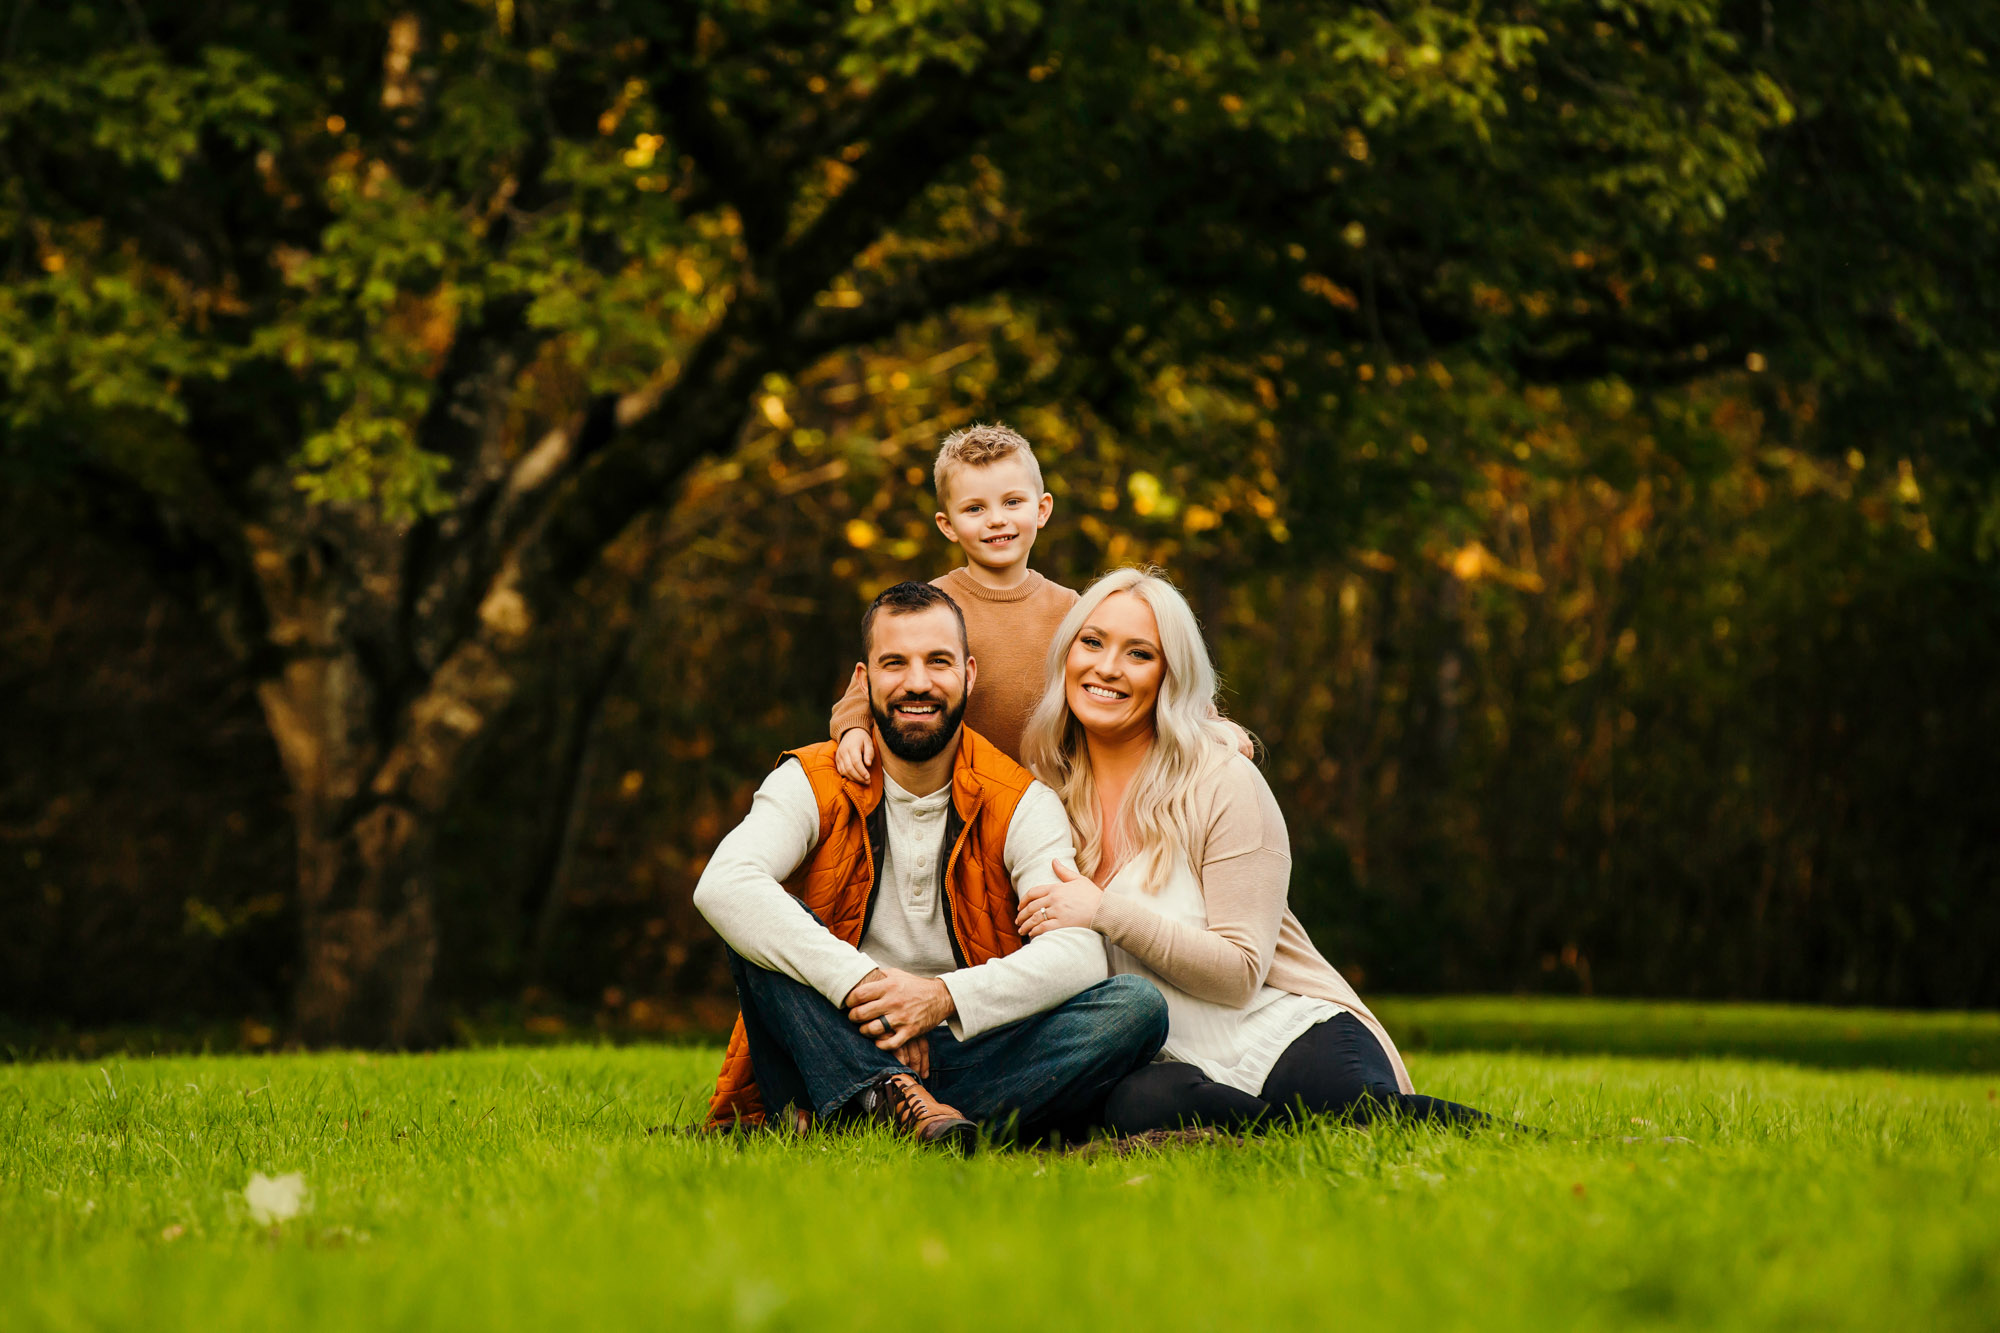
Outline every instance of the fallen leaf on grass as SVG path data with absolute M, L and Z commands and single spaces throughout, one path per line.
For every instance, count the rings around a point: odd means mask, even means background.
M 309 1191 L 301 1173 L 295 1172 L 273 1178 L 259 1172 L 254 1174 L 243 1193 L 252 1217 L 259 1225 L 271 1225 L 293 1218 L 309 1205 Z
M 185 1234 L 185 1226 L 178 1223 L 170 1224 L 163 1228 L 160 1234 L 161 1240 L 169 1242 L 179 1239 Z

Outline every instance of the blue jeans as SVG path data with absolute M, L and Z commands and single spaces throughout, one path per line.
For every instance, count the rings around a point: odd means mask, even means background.
M 1116 976 L 1086 989 L 1055 1008 L 962 1042 L 942 1026 L 930 1033 L 930 1073 L 922 1082 L 936 1098 L 993 1130 L 1029 1139 L 1086 1126 L 1098 1116 L 1106 1093 L 1125 1076 L 1147 1064 L 1165 1041 L 1167 1017 L 1164 999 L 1153 985 L 1134 976 Z M 771 1113 L 787 1105 L 811 1108 L 821 1119 L 835 1116 L 856 1094 L 891 1074 L 908 1071 L 892 1052 L 881 1050 L 820 993 L 783 974 L 754 965 L 731 950 L 730 957 L 760 1096 Z

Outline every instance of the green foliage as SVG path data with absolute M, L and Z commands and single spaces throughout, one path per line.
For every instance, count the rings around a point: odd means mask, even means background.
M 0 141 L 21 165 L 0 220 L 15 255 L 0 320 L 14 427 L 121 409 L 184 424 L 196 385 L 281 369 L 299 484 L 320 500 L 378 499 L 392 517 L 450 506 L 452 461 L 420 437 L 433 385 L 457 333 L 517 297 L 571 374 L 527 374 L 511 388 L 509 411 L 552 422 L 586 393 L 628 392 L 668 376 L 747 291 L 765 235 L 754 201 L 790 171 L 801 193 L 780 231 L 802 237 L 868 162 L 870 96 L 947 70 L 995 129 L 951 152 L 913 206 L 826 296 L 844 309 L 923 261 L 1001 242 L 1034 255 L 1019 294 L 1083 356 L 1106 359 L 1126 394 L 1174 376 L 1277 389 L 1257 416 L 1309 422 L 1355 390 L 1357 365 L 1452 356 L 1538 378 L 1676 377 L 1751 358 L 1833 400 L 1923 397 L 1901 422 L 1966 467 L 2000 369 L 1983 295 L 1951 277 L 1991 242 L 1996 158 L 1972 107 L 1987 69 L 1955 6 L 1902 15 L 1860 66 L 1825 58 L 1874 13 L 1863 4 L 1743 27 L 1708 0 L 1553 5 L 1518 14 L 1451 6 L 884 4 L 626 14 L 448 6 L 305 20 L 284 37 L 246 9 L 187 43 L 159 31 L 121 51 L 101 47 L 126 21 L 116 6 L 28 20 L 0 104 Z M 1874 200 L 1872 220 L 1817 208 L 1825 189 Z M 699 115 L 675 110 L 679 88 L 697 75 L 713 92 Z M 755 133 L 764 152 L 725 166 L 714 144 Z M 1144 412 L 1099 390 L 1120 428 L 1148 428 Z M 1199 413 L 1181 428 L 1210 452 L 1220 443 Z
M 645 1132 L 691 1118 L 717 1051 L 570 1047 L 386 1059 L 341 1055 L 127 1061 L 0 1068 L 0 1278 L 14 1294 L 0 1320 L 21 1330 L 132 1322 L 210 1330 L 266 1326 L 274 1309 L 303 1329 L 473 1323 L 494 1329 L 670 1320 L 736 1327 L 872 1328 L 918 1304 L 956 1325 L 1315 1326 L 1337 1298 L 1341 1323 L 1359 1328 L 1689 1325 L 1717 1328 L 1985 1327 L 1996 1295 L 1996 1123 L 1989 1078 L 1810 1072 L 1741 1063 L 1418 1055 L 1419 1085 L 1548 1127 L 1549 1139 L 1317 1125 L 1248 1144 L 1077 1158 L 997 1151 L 969 1162 L 921 1153 L 874 1133 L 744 1143 Z M 311 1206 L 269 1227 L 252 1221 L 244 1194 L 253 1172 L 303 1174 Z
M 135 410 L 182 423 L 194 385 L 281 367 L 296 388 L 294 461 L 308 494 L 412 513 L 450 504 L 445 459 L 417 437 L 444 352 L 481 312 L 519 295 L 591 392 L 629 391 L 672 367 L 747 289 L 763 236 L 741 236 L 753 192 L 795 172 L 800 210 L 777 225 L 798 237 L 844 190 L 872 140 L 869 95 L 948 70 L 995 130 L 963 144 L 851 277 L 862 293 L 919 260 L 1002 239 L 1036 252 L 1025 295 L 1138 383 L 1209 360 L 1240 382 L 1280 358 L 1282 415 L 1353 384 L 1321 351 L 1370 343 L 1399 360 L 1464 344 L 1481 360 L 1538 375 L 1672 374 L 1749 357 L 1835 394 L 1875 398 L 1949 386 L 1914 422 L 1961 464 L 2000 374 L 1985 296 L 1955 277 L 1991 246 L 2000 169 L 1977 111 L 1987 60 L 1959 5 L 1881 16 L 1860 3 L 1740 25 L 1711 0 L 1555 4 L 1516 14 L 1452 6 L 883 4 L 690 11 L 442 6 L 297 18 L 289 33 L 244 8 L 185 38 L 167 24 L 106 51 L 129 17 L 116 5 L 24 20 L 0 102 L 0 142 L 15 163 L 0 221 L 13 255 L 0 329 L 16 428 L 78 410 Z M 728 180 L 707 139 L 757 134 L 765 143 Z M 699 72 L 717 125 L 673 111 L 678 88 Z M 528 379 L 516 405 L 543 417 L 572 405 Z M 1859 62 L 1827 59 L 1860 28 L 1877 36 Z M 1867 214 L 1820 209 L 1826 192 L 1871 201 Z
M 859 267 L 897 273 L 900 261 L 1010 234 L 1052 270 L 1117 278 L 1123 292 L 1045 285 L 1066 320 L 1139 322 L 1131 357 L 1248 356 L 1216 301 L 1255 310 L 1299 281 L 1284 263 L 1246 268 L 1218 249 L 1290 215 L 1293 244 L 1335 262 L 1370 234 L 1414 276 L 1460 238 L 1394 236 L 1428 211 L 1366 163 L 1433 157 L 1427 186 L 1451 191 L 1471 169 L 1530 208 L 1570 201 L 1519 236 L 1482 226 L 1485 271 L 1502 272 L 1553 230 L 1622 218 L 1635 252 L 1749 190 L 1761 159 L 1758 141 L 1786 106 L 1705 4 L 1635 5 L 1614 17 L 1648 39 L 1637 57 L 1577 31 L 1595 7 L 1557 8 L 1532 23 L 1453 7 L 879 5 L 829 12 L 802 5 L 680 16 L 442 6 L 304 19 L 283 35 L 248 10 L 232 11 L 195 46 L 163 31 L 114 53 L 94 49 L 122 23 L 115 6 L 29 20 L 0 107 L 0 134 L 23 166 L 4 229 L 39 246 L 44 267 L 73 232 L 95 243 L 61 252 L 74 292 L 21 292 L 5 326 L 17 377 L 64 384 L 17 411 L 24 425 L 84 402 L 140 408 L 180 422 L 193 381 L 281 371 L 295 384 L 300 482 L 317 499 L 378 498 L 392 516 L 443 507 L 446 458 L 431 456 L 417 434 L 444 351 L 492 303 L 527 294 L 535 321 L 602 392 L 634 388 L 677 359 L 751 282 L 762 234 L 732 242 L 752 206 L 703 140 L 706 109 L 667 114 L 698 68 L 726 136 L 765 126 L 765 160 L 739 164 L 750 172 L 800 172 L 802 211 L 779 224 L 796 237 L 822 218 L 871 140 L 868 95 L 951 70 L 995 133 L 954 147 L 914 212 Z M 1538 61 L 1600 64 L 1612 91 L 1538 124 L 1527 106 Z M 1245 329 L 1268 345 L 1290 321 L 1270 307 Z M 1578 171 L 1558 166 L 1586 141 L 1599 145 Z M 1159 252 L 1132 243 L 1142 220 Z M 713 295 L 696 300 L 688 265 Z

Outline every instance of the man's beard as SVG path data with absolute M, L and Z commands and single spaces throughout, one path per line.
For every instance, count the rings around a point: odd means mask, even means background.
M 967 699 L 962 694 L 954 706 L 947 707 L 938 715 L 939 725 L 933 730 L 921 731 L 907 730 L 901 720 L 875 703 L 871 692 L 870 703 L 872 716 L 886 748 L 899 759 L 912 763 L 926 762 L 941 753 L 957 735 Z M 928 693 L 921 695 L 904 695 L 893 702 L 900 704 L 912 702 L 945 704 L 942 699 Z

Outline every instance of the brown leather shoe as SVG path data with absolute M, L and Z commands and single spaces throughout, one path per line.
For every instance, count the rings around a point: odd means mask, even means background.
M 862 1118 L 886 1122 L 915 1139 L 919 1144 L 951 1147 L 967 1155 L 977 1150 L 978 1126 L 954 1108 L 936 1100 L 913 1074 L 899 1073 L 873 1085 L 857 1096 L 855 1104 Z

